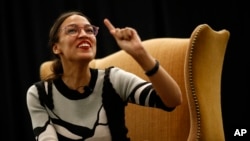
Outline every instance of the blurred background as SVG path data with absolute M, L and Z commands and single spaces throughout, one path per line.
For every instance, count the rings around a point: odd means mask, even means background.
M 230 31 L 230 37 L 227 48 L 223 67 L 221 95 L 224 128 L 226 140 L 230 140 L 233 136 L 236 129 L 248 129 L 248 134 L 250 134 L 248 94 L 250 94 L 249 75 L 250 61 L 248 53 L 249 47 L 249 27 L 250 11 L 246 4 L 239 1 L 227 1 L 223 2 L 219 1 L 201 1 L 197 2 L 174 0 L 128 0 L 124 1 L 120 0 L 91 0 L 87 1 L 81 0 L 24 0 L 20 1 L 12 0 L 2 0 L 0 3 L 0 42 L 1 80 L 1 118 L 2 122 L 1 127 L 1 137 L 7 137 L 9 141 L 33 141 L 34 137 L 26 105 L 26 92 L 29 86 L 39 80 L 39 67 L 42 62 L 50 59 L 50 51 L 48 47 L 48 32 L 55 19 L 63 12 L 70 10 L 78 10 L 83 12 L 92 20 L 92 24 L 99 26 L 100 30 L 97 39 L 97 58 L 101 58 L 119 50 L 114 40 L 110 35 L 103 23 L 104 18 L 109 18 L 114 25 L 118 27 L 130 26 L 136 28 L 142 40 L 160 37 L 166 37 L 189 38 L 192 32 L 197 25 L 205 23 L 210 25 L 215 30 L 226 29 Z

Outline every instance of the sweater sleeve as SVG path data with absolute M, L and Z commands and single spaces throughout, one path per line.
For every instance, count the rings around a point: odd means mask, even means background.
M 53 126 L 49 124 L 46 128 L 46 130 L 40 134 L 37 140 L 38 141 L 58 141 L 56 132 Z
M 147 83 L 146 81 L 137 76 L 132 73 L 125 71 L 117 67 L 114 67 L 110 72 L 110 80 L 113 86 L 116 91 L 124 101 L 126 101 L 135 88 L 142 84 Z
M 128 101 L 128 102 L 143 106 L 154 107 L 162 109 L 167 111 L 171 111 L 176 108 L 170 108 L 165 105 L 157 94 L 153 87 L 151 83 L 139 77 L 132 73 L 123 70 L 119 68 L 116 67 L 111 70 L 110 75 L 110 80 L 113 85 L 113 86 L 116 91 L 124 101 Z
M 45 106 L 41 104 L 40 100 L 39 99 L 38 91 L 35 85 L 32 85 L 27 91 L 26 99 L 27 105 L 27 106 L 31 120 L 32 126 L 36 141 L 55 141 L 59 140 L 57 138 L 56 132 L 52 124 L 50 124 L 50 119 Z

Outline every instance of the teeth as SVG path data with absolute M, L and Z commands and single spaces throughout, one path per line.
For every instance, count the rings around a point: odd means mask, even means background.
M 82 43 L 84 44 L 79 45 L 79 47 L 88 47 L 90 45 L 86 43 Z

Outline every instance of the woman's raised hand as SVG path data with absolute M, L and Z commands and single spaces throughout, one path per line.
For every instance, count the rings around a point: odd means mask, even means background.
M 128 53 L 132 55 L 135 55 L 142 47 L 141 40 L 136 30 L 130 27 L 120 28 L 115 28 L 111 22 L 107 19 L 104 19 L 104 23 L 105 25 L 108 29 L 111 34 L 115 39 L 120 48 L 124 50 Z

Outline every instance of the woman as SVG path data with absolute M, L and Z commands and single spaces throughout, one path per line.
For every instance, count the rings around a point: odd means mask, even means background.
M 27 103 L 32 123 L 35 139 L 41 141 L 55 141 L 59 140 L 68 141 L 74 140 L 89 141 L 128 141 L 127 132 L 124 116 L 124 108 L 128 102 L 148 106 L 160 108 L 167 111 L 171 111 L 182 102 L 182 98 L 180 89 L 176 82 L 171 77 L 149 53 L 144 49 L 141 41 L 135 29 L 129 27 L 123 28 L 115 28 L 108 19 L 104 19 L 104 23 L 119 46 L 134 58 L 145 72 L 151 82 L 148 82 L 128 72 L 116 67 L 110 67 L 105 70 L 89 68 L 90 61 L 94 59 L 96 54 L 96 36 L 98 32 L 98 27 L 91 24 L 89 19 L 80 12 L 73 11 L 62 14 L 55 22 L 50 31 L 49 44 L 56 58 L 53 65 L 53 69 L 54 75 L 43 81 L 37 82 L 28 89 L 27 94 Z

